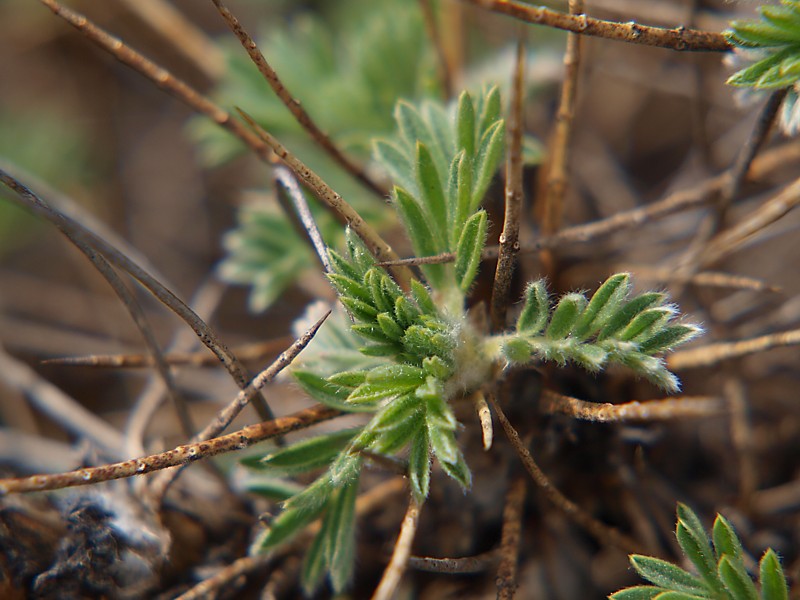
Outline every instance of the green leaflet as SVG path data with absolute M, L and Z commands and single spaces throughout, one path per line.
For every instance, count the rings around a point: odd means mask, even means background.
M 549 297 L 543 280 L 539 280 L 533 283 L 529 283 L 525 293 L 525 303 L 518 319 L 517 324 L 517 330 L 521 333 L 532 335 L 536 335 L 542 332 L 549 319 L 550 313 Z
M 727 590 L 734 600 L 759 600 L 755 586 L 745 570 L 744 566 L 740 560 L 733 559 L 727 555 L 723 555 L 719 561 L 718 566 L 718 575 Z
M 455 264 L 456 280 L 461 290 L 466 293 L 471 286 L 480 265 L 482 252 L 487 234 L 488 220 L 486 212 L 481 210 L 470 217 L 465 224 L 458 241 L 456 253 L 456 260 Z
M 744 554 L 742 546 L 731 524 L 721 515 L 717 515 L 712 528 L 712 536 L 715 552 L 717 556 L 721 556 L 725 554 L 736 560 L 741 560 Z
M 262 457 L 257 458 L 251 457 L 241 461 L 243 465 L 256 470 L 273 470 L 287 474 L 296 474 L 327 466 L 362 428 L 358 427 L 321 435 L 301 441 Z
M 695 576 L 675 565 L 666 561 L 656 558 L 638 555 L 632 555 L 629 560 L 637 573 L 643 578 L 657 586 L 668 589 L 702 596 L 707 590 L 702 581 Z
M 365 411 L 369 412 L 375 409 L 369 406 L 359 406 L 348 403 L 347 399 L 352 392 L 354 388 L 344 385 L 338 384 L 321 377 L 310 371 L 296 370 L 293 373 L 296 380 L 311 397 L 317 401 L 327 406 L 348 412 L 361 412 Z
M 499 163 L 503 151 L 505 136 L 505 126 L 503 121 L 497 121 L 486 130 L 481 139 L 479 149 L 474 161 L 474 169 L 473 188 L 470 205 L 470 213 L 477 209 L 486 193 Z
M 340 593 L 348 584 L 352 576 L 354 566 L 355 550 L 355 502 L 358 490 L 358 478 L 334 492 L 325 518 L 326 526 L 324 530 L 325 536 L 324 550 L 325 558 L 329 568 L 332 586 L 336 593 Z
M 788 586 L 779 560 L 775 552 L 770 548 L 764 554 L 760 562 L 759 567 L 760 580 L 763 600 L 788 600 Z
M 444 190 L 435 164 L 428 147 L 420 142 L 416 144 L 416 167 L 422 203 L 427 210 L 429 220 L 435 236 L 433 242 L 437 244 L 435 254 L 446 251 L 448 247 L 448 216 Z

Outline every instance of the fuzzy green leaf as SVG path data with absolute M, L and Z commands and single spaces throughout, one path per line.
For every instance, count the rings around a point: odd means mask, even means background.
M 370 304 L 352 297 L 341 296 L 340 301 L 355 319 L 368 323 L 374 322 L 378 312 L 378 310 Z
M 364 286 L 368 288 L 372 305 L 376 307 L 381 312 L 393 312 L 394 304 L 394 297 L 383 288 L 382 283 L 382 274 L 378 269 L 374 268 L 368 271 L 364 276 Z
M 259 475 L 255 475 L 246 479 L 244 483 L 244 488 L 247 492 L 259 495 L 274 501 L 284 501 L 293 496 L 301 492 L 304 488 L 295 482 L 284 478 Z M 243 459 L 242 464 L 245 464 Z
M 597 336 L 598 342 L 612 337 L 616 338 L 616 334 L 628 326 L 635 317 L 645 310 L 653 306 L 662 303 L 665 297 L 664 294 L 656 292 L 649 292 L 637 296 L 631 300 L 620 309 L 610 315 L 607 321 Z
M 407 328 L 416 322 L 421 313 L 418 308 L 404 296 L 399 296 L 395 302 L 395 315 L 400 325 Z
M 367 371 L 342 371 L 328 377 L 327 380 L 329 383 L 346 387 L 351 388 L 351 390 L 366 381 Z
M 696 514 L 686 505 L 678 503 L 678 520 L 676 528 L 676 537 L 685 555 L 692 562 L 707 585 L 711 586 L 714 590 L 721 591 L 721 587 L 717 574 L 715 557 L 708 538 Z
M 622 301 L 627 297 L 630 285 L 629 280 L 631 276 L 627 273 L 620 273 L 611 276 L 597 289 L 583 313 L 579 322 L 575 329 L 574 334 L 577 338 L 582 339 L 599 331 L 607 322 L 609 317 L 617 311 Z
M 454 216 L 451 226 L 451 232 L 460 232 L 461 228 L 473 211 L 472 206 L 472 194 L 474 174 L 472 159 L 463 152 L 455 158 L 457 159 L 455 174 L 455 189 L 452 193 L 455 206 Z M 451 239 L 456 240 L 456 235 L 453 235 Z
M 459 96 L 456 115 L 457 143 L 457 150 L 463 150 L 469 157 L 475 154 L 475 120 L 476 118 L 474 104 L 469 93 L 465 91 Z
M 741 560 L 744 554 L 741 543 L 732 526 L 722 515 L 717 515 L 712 528 L 712 535 L 715 553 L 718 558 L 725 554 L 733 559 L 737 560 Z
M 326 532 L 325 553 L 330 573 L 332 585 L 336 593 L 341 593 L 350 581 L 353 572 L 355 553 L 355 502 L 358 490 L 358 478 L 335 492 L 329 504 L 328 512 L 325 518 L 330 524 Z
M 587 300 L 583 295 L 575 293 L 570 293 L 562 297 L 553 313 L 545 334 L 548 339 L 556 340 L 565 338 L 577 325 L 580 317 L 587 304 Z
M 384 312 L 377 315 L 377 323 L 384 335 L 391 341 L 398 341 L 402 338 L 403 330 L 397 322 L 395 321 L 394 316 L 386 312 Z
M 348 403 L 355 405 L 375 404 L 383 400 L 394 398 L 408 393 L 415 389 L 418 384 L 408 383 L 409 382 L 400 383 L 388 381 L 373 383 L 368 382 L 360 386 L 353 391 L 348 398 Z
M 517 330 L 521 333 L 529 335 L 538 335 L 544 328 L 548 321 L 550 312 L 549 299 L 544 280 L 541 279 L 529 284 L 525 293 L 525 303 L 517 322 Z
M 456 480 L 460 484 L 462 488 L 467 489 L 471 488 L 471 473 L 460 451 L 458 451 L 457 460 L 452 463 L 442 461 L 437 452 L 437 457 L 443 470 L 452 478 Z
M 326 571 L 327 565 L 325 554 L 326 539 L 328 534 L 329 523 L 327 519 L 323 519 L 322 527 L 315 537 L 305 554 L 301 574 L 301 582 L 303 589 L 307 596 L 311 596 L 321 584 Z
M 430 220 L 431 229 L 435 235 L 433 242 L 436 246 L 436 253 L 440 253 L 448 250 L 447 237 L 448 228 L 447 219 L 447 206 L 441 179 L 428 147 L 421 142 L 417 142 L 416 149 L 416 164 L 417 176 L 420 186 L 422 205 Z
M 394 192 L 396 203 L 415 251 L 420 256 L 432 256 L 437 254 L 437 245 L 434 240 L 433 233 L 428 223 L 428 218 L 416 200 L 408 192 L 401 188 L 395 187 Z M 424 265 L 423 270 L 431 283 L 436 286 L 440 286 L 444 279 L 444 270 L 442 265 Z
M 615 592 L 609 596 L 609 600 L 652 600 L 657 597 L 659 593 L 666 591 L 662 588 L 651 586 L 634 586 Z
M 527 364 L 530 360 L 533 354 L 533 348 L 530 342 L 520 337 L 512 337 L 505 341 L 502 348 L 502 355 L 511 363 L 522 365 Z
M 497 169 L 502 153 L 505 137 L 505 126 L 503 120 L 496 122 L 486 130 L 481 139 L 479 149 L 474 161 L 474 180 L 470 203 L 470 213 L 476 210 L 485 195 Z
M 671 563 L 657 558 L 639 555 L 631 555 L 630 560 L 633 567 L 642 578 L 657 586 L 671 590 L 680 591 L 703 596 L 707 590 L 700 579 L 690 573 Z
M 422 364 L 423 368 L 428 375 L 443 381 L 447 379 L 452 375 L 453 369 L 445 360 L 438 356 L 435 355 L 424 358 Z
M 468 219 L 460 235 L 457 246 L 455 268 L 457 282 L 462 292 L 467 292 L 475 278 L 481 261 L 481 256 L 486 237 L 488 225 L 488 219 L 485 211 L 481 210 Z
M 263 552 L 277 546 L 286 541 L 301 531 L 319 516 L 324 506 L 324 498 L 314 510 L 298 509 L 286 509 L 270 523 L 269 527 L 262 536 L 261 535 L 254 545 L 257 551 Z
M 350 412 L 367 410 L 367 411 L 375 410 L 370 407 L 361 407 L 350 404 L 346 401 L 348 397 L 353 391 L 351 387 L 329 381 L 309 371 L 299 370 L 295 370 L 293 374 L 295 378 L 307 394 L 317 401 L 325 405 L 336 409 Z
M 396 341 L 385 333 L 382 327 L 374 323 L 364 323 L 360 324 L 355 324 L 351 326 L 351 330 L 366 340 L 377 342 L 381 344 L 390 344 Z
M 770 547 L 764 554 L 759 564 L 760 580 L 762 595 L 762 600 L 788 600 L 788 588 L 784 573 L 777 555 Z
M 371 292 L 362 284 L 348 277 L 335 273 L 329 273 L 328 278 L 340 296 L 352 297 L 361 301 L 367 304 L 373 304 L 373 299 Z
M 441 463 L 445 463 L 454 464 L 458 462 L 460 452 L 452 430 L 439 427 L 437 423 L 427 419 L 427 433 L 432 450 L 434 454 Z
M 425 285 L 415 279 L 412 279 L 411 284 L 411 292 L 414 299 L 422 313 L 430 315 L 438 315 L 438 310 Z
M 501 109 L 501 101 L 499 89 L 493 85 L 488 91 L 484 90 L 481 100 L 481 106 L 479 128 L 479 132 L 484 132 L 500 119 Z
M 639 342 L 639 351 L 646 354 L 652 354 L 670 349 L 688 341 L 699 335 L 702 331 L 699 327 L 692 325 L 674 325 L 666 327 L 649 338 Z
M 424 501 L 427 497 L 429 492 L 430 476 L 430 453 L 428 440 L 426 431 L 423 427 L 412 439 L 411 446 L 409 452 L 408 464 L 409 478 L 412 491 L 419 502 Z
M 416 183 L 413 177 L 413 164 L 407 154 L 397 145 L 388 141 L 382 140 L 378 140 L 374 142 L 374 154 L 376 159 L 387 171 L 392 181 L 403 188 L 412 190 L 416 188 Z
M 657 331 L 662 330 L 664 326 L 675 313 L 674 308 L 667 306 L 661 306 L 643 311 L 633 319 L 630 323 L 616 338 L 620 340 L 627 341 L 635 340 L 640 341 L 652 337 Z
M 754 584 L 748 575 L 741 561 L 724 554 L 718 563 L 718 573 L 719 577 L 724 584 L 728 592 L 734 600 L 759 600 L 757 591 Z
M 354 281 L 361 281 L 363 277 L 363 273 L 359 272 L 352 263 L 334 250 L 328 248 L 328 257 L 332 267 L 333 272 Z
M 355 428 L 321 435 L 296 443 L 260 458 L 251 457 L 240 461 L 247 467 L 259 470 L 273 470 L 288 474 L 296 474 L 319 468 L 328 466 L 334 458 L 362 428 Z

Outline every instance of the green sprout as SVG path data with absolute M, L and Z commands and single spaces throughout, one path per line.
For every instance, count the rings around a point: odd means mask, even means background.
M 590 298 L 572 292 L 553 302 L 542 280 L 529 284 L 515 328 L 491 336 L 470 321 L 464 303 L 477 273 L 487 233 L 487 215 L 480 207 L 503 152 L 504 128 L 498 89 L 486 88 L 475 98 L 465 91 L 450 108 L 429 100 L 417 106 L 401 100 L 394 111 L 399 131 L 394 139 L 375 142 L 375 155 L 396 182 L 391 197 L 416 253 L 421 256 L 455 252 L 454 262 L 421 267 L 427 283 L 414 279 L 404 291 L 373 258 L 355 234 L 347 230 L 345 252 L 329 250 L 329 279 L 351 321 L 349 329 L 328 337 L 341 340 L 338 369 L 321 370 L 314 360 L 295 368 L 294 378 L 313 399 L 344 412 L 362 412 L 371 415 L 366 425 L 341 432 L 322 435 L 247 461 L 249 467 L 282 475 L 325 469 L 313 483 L 284 502 L 283 509 L 254 544 L 255 551 L 270 551 L 319 517 L 323 523 L 305 558 L 302 581 L 309 594 L 328 576 L 335 592 L 345 589 L 353 572 L 355 496 L 363 463 L 381 456 L 403 465 L 416 501 L 421 504 L 428 497 L 433 460 L 466 491 L 471 485 L 471 473 L 456 439 L 460 428 L 452 406 L 494 380 L 504 369 L 547 362 L 574 363 L 595 373 L 611 362 L 621 364 L 667 391 L 676 391 L 680 384 L 658 356 L 699 334 L 698 326 L 677 322 L 678 308 L 667 303 L 664 294 L 654 292 L 631 296 L 629 274 L 621 273 L 609 277 Z
M 695 574 L 668 562 L 654 557 L 631 555 L 630 561 L 637 573 L 653 585 L 629 587 L 613 594 L 608 598 L 617 600 L 788 600 L 788 590 L 786 580 L 778 556 L 770 547 L 759 561 L 758 588 L 749 575 L 745 565 L 743 547 L 731 524 L 722 516 L 718 514 L 712 528 L 712 540 L 706 534 L 698 517 L 688 506 L 678 503 L 676 537 L 683 553 L 696 570 Z

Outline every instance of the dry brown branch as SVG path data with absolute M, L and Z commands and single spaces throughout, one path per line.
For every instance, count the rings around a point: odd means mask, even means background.
M 322 131 L 298 101 L 288 91 L 255 42 L 236 17 L 224 6 L 220 0 L 212 0 L 223 19 L 236 36 L 254 64 L 280 100 L 312 138 L 333 160 L 371 191 L 380 197 L 385 197 L 389 193 L 370 178 L 360 166 L 348 158 L 329 137 L 326 133 Z
M 512 480 L 506 495 L 503 513 L 503 523 L 500 550 L 500 560 L 497 571 L 496 583 L 498 600 L 510 600 L 514 598 L 517 586 L 517 575 L 522 522 L 527 487 L 527 483 L 523 476 L 517 476 Z
M 73 226 L 69 220 L 63 216 L 59 219 L 48 218 L 70 242 L 78 248 L 89 260 L 108 283 L 130 315 L 140 332 L 158 373 L 164 383 L 175 410 L 184 433 L 188 436 L 193 435 L 194 429 L 186 402 L 178 390 L 154 333 L 142 308 L 138 301 L 106 259 L 78 227 Z M 48 215 L 61 216 L 51 209 L 29 189 L 11 176 L 0 170 L 0 180 L 20 198 L 24 207 L 40 216 Z
M 173 4 L 164 0 L 123 0 L 126 9 L 134 14 L 155 32 L 196 69 L 210 80 L 215 81 L 223 75 L 226 67 L 224 55 L 216 44 L 199 28 L 185 17 Z
M 330 314 L 330 309 L 268 367 L 262 371 L 243 389 L 238 393 L 236 398 L 217 414 L 215 418 L 201 431 L 195 436 L 190 443 L 196 443 L 213 438 L 226 429 L 233 420 L 262 388 L 291 363 L 294 359 L 309 343 Z M 162 498 L 168 486 L 179 475 L 180 469 L 161 474 L 153 485 L 153 493 L 156 498 Z
M 392 556 L 383 574 L 379 584 L 372 596 L 372 600 L 389 600 L 393 598 L 405 570 L 411 553 L 411 548 L 416 532 L 421 507 L 412 494 L 403 521 L 398 537 L 395 543 Z
M 739 341 L 714 343 L 685 350 L 677 351 L 667 357 L 667 365 L 669 369 L 678 371 L 693 368 L 710 366 L 726 360 L 730 360 L 751 354 L 760 353 L 770 349 L 800 344 L 800 329 L 796 329 Z
M 41 364 L 55 364 L 71 366 L 87 366 L 101 368 L 138 368 L 153 367 L 152 357 L 141 354 L 120 354 L 118 355 L 96 355 L 54 358 L 42 360 Z M 241 361 L 257 361 L 287 346 L 292 340 L 292 336 L 284 336 L 275 339 L 233 347 L 232 351 Z M 204 352 L 167 352 L 164 356 L 166 363 L 173 366 L 211 367 L 219 366 L 219 359 Z
M 681 51 L 700 51 L 723 52 L 731 50 L 731 46 L 721 33 L 693 30 L 681 26 L 671 29 L 641 25 L 633 22 L 621 23 L 593 18 L 585 15 L 572 15 L 554 11 L 544 7 L 537 7 L 509 0 L 464 0 L 468 3 L 530 23 L 542 25 L 590 36 Z
M 493 550 L 488 552 L 474 556 L 455 558 L 439 558 L 415 556 L 409 557 L 408 567 L 416 570 L 434 573 L 459 574 L 481 573 L 486 571 L 497 563 L 499 554 L 497 550 Z
M 713 397 L 677 397 L 642 402 L 636 401 L 617 404 L 588 402 L 546 390 L 541 395 L 540 410 L 547 414 L 564 414 L 576 419 L 599 422 L 644 421 L 650 421 L 694 417 L 714 416 L 725 412 L 725 406 L 721 399 Z
M 316 194 L 319 199 L 344 220 L 363 241 L 378 261 L 391 261 L 399 259 L 394 251 L 356 211 L 315 173 L 274 138 L 245 116 L 258 135 L 250 131 L 239 122 L 231 118 L 230 114 L 191 87 L 105 31 L 91 23 L 85 16 L 64 7 L 54 0 L 39 0 L 58 16 L 62 18 L 93 42 L 111 54 L 121 62 L 132 68 L 199 113 L 205 115 L 243 141 L 259 158 L 271 164 L 274 154 L 285 164 Z M 412 275 L 408 270 L 397 269 L 394 274 L 404 284 Z
M 35 475 L 31 477 L 0 479 L 0 495 L 59 489 L 92 484 L 140 475 L 172 467 L 185 465 L 200 459 L 238 450 L 244 449 L 253 444 L 305 428 L 340 415 L 339 411 L 320 405 L 316 405 L 312 407 L 287 416 L 249 426 L 227 435 L 200 442 L 182 445 L 168 451 L 126 461 L 62 473 Z
M 525 56 L 525 44 L 521 38 L 517 44 L 516 59 L 512 87 L 512 94 L 508 122 L 508 144 L 506 164 L 505 203 L 503 230 L 500 237 L 500 244 L 490 305 L 490 318 L 493 331 L 499 331 L 505 329 L 506 314 L 509 294 L 519 246 L 519 236 L 520 218 L 523 199 L 523 183 L 522 178 L 523 168 L 522 145 Z
M 579 73 L 580 69 L 582 38 L 579 34 L 569 33 L 564 58 L 564 76 L 559 103 L 555 117 L 555 124 L 550 144 L 547 165 L 546 182 L 541 212 L 542 218 L 541 230 L 544 235 L 551 235 L 560 230 L 564 211 L 564 205 L 568 183 L 568 172 L 570 156 L 570 143 L 575 115 Z M 569 0 L 569 13 L 574 16 L 584 14 L 584 0 Z M 547 263 L 552 263 L 552 256 L 548 254 Z
M 661 282 L 673 281 L 682 284 L 690 283 L 694 286 L 724 288 L 739 290 L 747 290 L 757 292 L 765 292 L 777 293 L 781 292 L 781 288 L 767 283 L 763 280 L 751 277 L 716 271 L 705 271 L 685 276 L 678 275 L 673 268 L 652 268 L 646 265 L 634 265 L 627 264 L 616 268 L 623 271 L 635 271 L 638 281 Z
M 800 178 L 784 189 L 776 196 L 743 218 L 739 223 L 720 233 L 710 240 L 707 247 L 697 260 L 700 265 L 708 265 L 718 261 L 739 249 L 742 245 L 756 237 L 762 230 L 779 220 L 800 203 Z
M 641 551 L 640 546 L 636 541 L 615 528 L 604 524 L 587 513 L 576 504 L 564 496 L 552 483 L 534 460 L 530 452 L 520 438 L 518 433 L 508 420 L 506 416 L 492 395 L 488 395 L 487 399 L 494 410 L 509 440 L 532 479 L 550 501 L 569 518 L 593 536 L 602 544 L 610 545 L 620 549 L 627 553 L 636 553 Z
M 16 197 L 22 207 L 56 226 L 60 230 L 84 241 L 92 249 L 103 256 L 108 262 L 122 269 L 138 281 L 166 306 L 182 319 L 192 328 L 199 338 L 218 358 L 240 388 L 244 389 L 247 385 L 249 377 L 245 368 L 221 341 L 206 323 L 172 292 L 133 261 L 110 244 L 92 233 L 79 223 L 55 210 L 25 186 L 0 169 L 0 180 L 16 193 Z M 263 397 L 258 393 L 251 401 L 262 419 L 272 419 L 272 412 Z

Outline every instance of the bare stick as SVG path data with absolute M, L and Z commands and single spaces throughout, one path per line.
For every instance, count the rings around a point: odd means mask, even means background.
M 123 0 L 126 9 L 133 13 L 170 45 L 188 62 L 211 81 L 216 81 L 225 73 L 226 65 L 225 57 L 217 44 L 204 33 L 200 28 L 190 21 L 171 3 L 165 0 L 149 0 L 145 2 L 138 0 Z
M 474 556 L 454 558 L 441 558 L 414 556 L 409 557 L 408 567 L 420 571 L 436 573 L 459 574 L 468 574 L 485 572 L 497 563 L 499 555 L 498 550 L 493 550 Z
M 155 365 L 157 372 L 163 381 L 177 414 L 183 430 L 187 436 L 193 435 L 194 429 L 186 403 L 178 390 L 154 333 L 140 304 L 116 272 L 93 244 L 76 227 L 71 227 L 66 219 L 50 220 L 69 241 L 82 252 L 105 279 L 114 291 L 138 328 Z M 29 211 L 34 204 L 45 206 L 44 202 L 25 186 L 0 169 L 0 180 L 17 194 L 24 202 Z M 33 210 L 38 214 L 42 212 Z
M 320 405 L 317 405 L 291 415 L 252 425 L 227 435 L 200 442 L 182 445 L 165 452 L 116 463 L 57 474 L 43 474 L 22 478 L 0 479 L 0 495 L 59 489 L 92 484 L 144 474 L 172 467 L 185 465 L 200 459 L 242 449 L 259 442 L 305 428 L 340 415 L 340 411 Z
M 509 113 L 509 129 L 508 134 L 509 146 L 507 154 L 504 225 L 500 238 L 500 245 L 490 305 L 490 313 L 492 328 L 496 331 L 502 331 L 505 327 L 506 314 L 511 283 L 519 249 L 519 234 L 521 207 L 523 200 L 522 121 L 524 86 L 525 54 L 524 40 L 520 39 L 517 44 L 516 61 L 513 80 L 511 105 Z
M 540 401 L 540 410 L 547 414 L 564 414 L 576 419 L 599 422 L 651 421 L 691 417 L 713 416 L 725 412 L 725 405 L 719 397 L 677 397 L 643 402 L 635 401 L 617 404 L 589 402 L 545 390 Z
M 511 424 L 493 396 L 489 394 L 487 398 L 495 412 L 510 442 L 533 480 L 551 502 L 569 518 L 593 536 L 601 543 L 616 547 L 628 553 L 635 553 L 640 551 L 640 546 L 635 540 L 624 534 L 617 529 L 604 524 L 587 513 L 576 504 L 567 498 L 554 486 L 534 460 L 530 452 L 520 438 L 518 433 Z
M 253 123 L 258 136 L 232 118 L 230 114 L 191 87 L 105 31 L 89 22 L 85 16 L 62 6 L 55 0 L 39 0 L 45 5 L 92 41 L 121 61 L 146 77 L 200 114 L 205 115 L 243 141 L 260 159 L 272 164 L 273 152 L 331 209 L 348 223 L 378 261 L 397 260 L 398 256 L 343 198 L 333 190 L 315 173 L 291 153 L 272 136 Z M 406 286 L 412 275 L 408 269 L 394 269 L 394 274 L 400 284 Z
M 250 378 L 245 368 L 220 340 L 206 323 L 172 292 L 133 261 L 104 240 L 94 234 L 76 221 L 56 211 L 21 183 L 0 169 L 0 180 L 15 192 L 23 208 L 50 222 L 64 232 L 70 231 L 73 236 L 83 240 L 110 262 L 128 273 L 150 291 L 166 306 L 182 319 L 194 330 L 198 337 L 218 358 L 240 388 L 245 388 Z M 262 419 L 267 420 L 272 418 L 271 410 L 262 396 L 258 393 L 253 399 L 254 406 Z
M 118 354 L 116 355 L 93 355 L 55 358 L 41 360 L 41 364 L 56 364 L 70 366 L 89 366 L 99 368 L 125 368 L 130 369 L 152 367 L 154 363 L 151 356 L 140 354 Z M 287 346 L 294 339 L 290 336 L 283 336 L 278 338 L 235 347 L 232 351 L 243 361 L 250 360 L 257 361 Z M 213 367 L 219 365 L 219 359 L 204 352 L 169 352 L 164 355 L 167 364 L 175 366 L 182 365 L 196 367 Z
M 667 367 L 672 370 L 682 370 L 709 366 L 748 355 L 763 352 L 769 349 L 796 345 L 800 345 L 800 329 L 796 329 L 739 341 L 710 344 L 676 352 L 667 357 Z
M 190 443 L 195 443 L 215 437 L 227 427 L 264 385 L 273 380 L 309 343 L 332 311 L 329 310 L 268 367 L 262 371 L 243 389 L 238 393 L 236 398 L 217 414 L 215 418 L 201 431 L 194 437 Z M 161 475 L 153 485 L 154 497 L 162 498 L 168 486 L 179 474 L 181 470 L 175 470 Z
M 749 510 L 753 495 L 758 486 L 758 472 L 753 444 L 753 434 L 745 388 L 741 380 L 733 376 L 725 381 L 724 390 L 730 413 L 730 427 L 731 441 L 737 455 L 739 465 L 739 506 L 745 510 Z
M 389 600 L 393 598 L 407 565 L 411 552 L 411 548 L 416 532 L 421 505 L 417 503 L 412 493 L 409 503 L 390 561 L 385 570 L 378 586 L 372 596 L 372 600 Z
M 546 248 L 554 248 L 569 244 L 584 243 L 628 229 L 634 228 L 681 211 L 691 209 L 709 203 L 722 188 L 731 176 L 727 172 L 706 180 L 689 189 L 678 191 L 646 206 L 618 213 L 610 217 L 592 222 L 567 228 L 553 235 L 540 238 L 533 243 L 521 244 L 521 253 L 534 253 Z M 800 160 L 800 144 L 788 143 L 763 153 L 755 159 L 748 174 L 748 178 L 755 181 L 767 177 L 782 167 Z M 454 253 L 445 253 L 435 256 L 403 259 L 398 261 L 383 261 L 382 266 L 429 264 L 441 264 L 451 262 L 455 259 Z M 498 254 L 498 246 L 485 248 L 482 258 L 486 260 L 496 258 Z
M 527 488 L 526 481 L 523 476 L 517 476 L 512 480 L 506 495 L 503 516 L 503 522 L 500 551 L 500 562 L 498 566 L 496 579 L 498 600 L 510 600 L 514 598 L 517 586 L 517 577 L 522 519 Z
M 555 118 L 555 125 L 550 145 L 546 183 L 542 209 L 542 234 L 549 235 L 556 233 L 561 227 L 568 181 L 568 169 L 570 154 L 570 141 L 574 122 L 581 54 L 582 39 L 580 35 L 569 33 L 564 58 L 564 77 L 559 104 Z M 569 0 L 570 15 L 583 14 L 584 0 Z M 552 256 L 547 260 L 552 263 Z
M 324 241 L 304 195 L 291 171 L 284 166 L 276 166 L 273 173 L 274 179 L 286 193 L 293 205 L 296 213 L 326 273 L 332 272 L 328 254 L 327 247 Z
M 100 448 L 103 454 L 115 459 L 120 458 L 124 444 L 122 434 L 109 424 L 89 411 L 25 364 L 16 360 L 6 353 L 0 345 L 0 378 L 13 388 L 25 394 L 37 409 L 61 425 L 64 429 L 72 434 L 89 440 Z
M 782 218 L 800 203 L 800 177 L 791 184 L 785 188 L 776 196 L 747 215 L 737 224 L 719 234 L 710 241 L 704 253 L 700 256 L 699 263 L 704 266 L 713 263 L 734 252 L 744 244 L 752 239 L 765 228 Z
M 335 144 L 326 133 L 320 129 L 298 100 L 293 97 L 282 83 L 278 75 L 259 49 L 256 43 L 234 15 L 224 6 L 220 0 L 212 0 L 223 19 L 238 39 L 259 71 L 281 101 L 291 113 L 297 121 L 333 160 L 370 190 L 380 197 L 386 196 L 388 192 L 370 178 L 362 168 L 347 157 Z
M 681 51 L 700 51 L 723 52 L 731 50 L 730 44 L 722 34 L 718 33 L 688 29 L 682 26 L 671 29 L 641 25 L 633 22 L 621 23 L 593 18 L 585 15 L 572 15 L 509 0 L 464 0 L 465 2 L 516 18 L 523 21 L 596 37 Z

